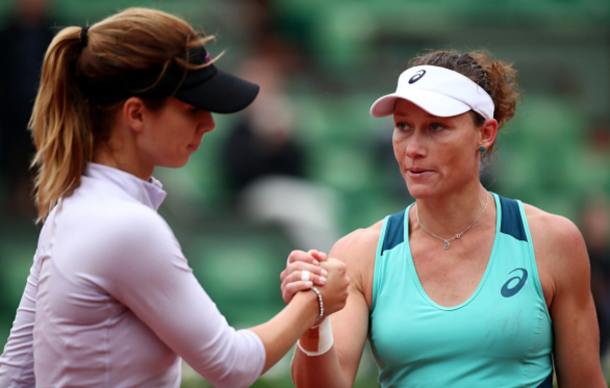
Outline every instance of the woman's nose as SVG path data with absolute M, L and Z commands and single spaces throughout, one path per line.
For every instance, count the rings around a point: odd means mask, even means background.
M 408 143 L 406 149 L 406 155 L 410 158 L 422 157 L 426 155 L 425 142 L 424 136 L 420 133 L 422 132 L 416 130 L 413 134 L 408 140 Z
M 209 132 L 215 129 L 216 125 L 213 117 L 211 112 L 207 111 L 201 111 L 201 115 L 200 120 L 198 127 L 198 131 L 205 132 L 203 133 Z

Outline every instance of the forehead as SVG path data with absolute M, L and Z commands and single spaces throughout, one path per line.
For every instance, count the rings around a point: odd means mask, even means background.
M 397 99 L 394 112 L 394 116 L 395 120 L 406 118 L 414 118 L 428 120 L 451 121 L 457 121 L 461 123 L 466 120 L 468 124 L 472 124 L 472 117 L 469 111 L 455 116 L 445 117 L 436 116 L 429 113 L 417 105 L 405 99 Z
M 428 118 L 440 118 L 429 113 L 417 105 L 407 100 L 398 98 L 396 101 L 394 113 L 394 116 L 420 116 Z

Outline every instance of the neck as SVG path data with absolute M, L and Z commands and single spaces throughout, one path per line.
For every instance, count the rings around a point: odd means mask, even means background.
M 92 162 L 115 168 L 131 174 L 143 180 L 148 181 L 152 175 L 155 166 L 148 166 L 138 159 L 138 155 L 132 142 L 126 141 L 118 141 L 112 139 L 107 142 L 101 144 L 95 148 Z
M 427 230 L 443 238 L 449 239 L 460 233 L 481 215 L 487 201 L 491 202 L 490 195 L 478 181 L 477 184 L 470 188 L 457 193 L 451 193 L 442 197 L 416 199 L 416 204 L 420 222 L 424 225 Z

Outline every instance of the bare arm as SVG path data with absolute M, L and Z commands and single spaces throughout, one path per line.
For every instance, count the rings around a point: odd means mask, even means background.
M 333 331 L 334 344 L 329 351 L 319 356 L 307 356 L 297 348 L 291 366 L 291 374 L 296 387 L 300 388 L 309 387 L 323 388 L 325 387 L 340 388 L 353 386 L 367 336 L 370 293 L 370 287 L 374 265 L 375 252 L 379 235 L 379 230 L 373 227 L 366 230 L 359 230 L 338 241 L 330 252 L 329 257 L 337 258 L 346 263 L 348 276 L 351 280 L 348 290 L 349 294 L 345 308 L 330 317 Z
M 318 315 L 318 304 L 316 294 L 312 291 L 301 291 L 295 295 L 289 305 L 269 321 L 258 326 L 248 329 L 257 335 L 261 340 L 265 348 L 266 356 L 264 368 L 261 374 L 263 374 L 280 360 L 294 345 L 300 336 L 308 329 L 312 326 Z
M 262 340 L 266 353 L 266 359 L 263 374 L 276 363 L 293 347 L 296 342 L 314 323 L 319 314 L 319 308 L 317 296 L 314 291 L 299 291 L 292 299 L 286 308 L 268 322 L 250 329 Z M 346 270 L 345 265 L 337 260 L 331 260 L 320 264 L 323 269 L 327 271 L 328 279 L 325 285 L 319 289 L 323 299 L 324 310 L 330 314 L 344 307 L 347 296 L 346 289 L 350 280 L 345 276 Z
M 358 367 L 366 339 L 368 327 L 368 308 L 363 296 L 356 291 L 351 286 L 347 304 L 344 309 L 330 317 L 333 330 L 334 345 L 328 352 L 320 356 L 314 357 L 307 356 L 297 348 L 291 366 L 291 373 L 293 381 L 297 388 L 310 387 L 317 387 L 322 388 L 327 387 L 340 388 L 353 386 Z
M 553 321 L 554 331 L 554 359 L 560 388 L 576 388 L 580 387 L 607 388 L 601 369 L 599 354 L 599 334 L 593 300 L 590 290 L 590 267 L 585 244 L 581 234 L 573 223 L 562 217 L 541 212 L 531 217 L 532 234 L 537 260 L 542 269 L 541 276 L 548 274 L 548 289 L 544 292 L 552 296 L 549 309 Z

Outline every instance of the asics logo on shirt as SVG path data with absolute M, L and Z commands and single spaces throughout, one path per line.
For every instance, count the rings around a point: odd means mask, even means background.
M 517 268 L 512 271 L 508 273 L 510 274 L 516 271 L 521 271 L 521 276 L 515 276 L 509 279 L 503 286 L 501 290 L 502 296 L 508 298 L 513 296 L 519 292 L 522 288 L 526 282 L 528 277 L 528 272 L 523 268 Z M 514 284 L 514 280 L 518 280 L 517 284 Z M 511 283 L 513 284 L 512 288 L 510 287 Z

